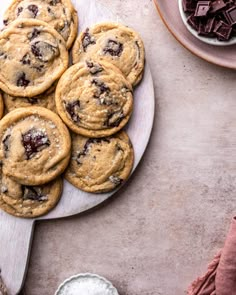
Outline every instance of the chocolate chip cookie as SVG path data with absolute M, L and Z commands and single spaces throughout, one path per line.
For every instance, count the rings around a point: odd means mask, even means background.
M 77 13 L 72 4 L 70 0 L 14 0 L 7 10 L 4 15 L 4 21 L 3 21 L 6 26 L 10 24 L 15 20 L 24 18 L 37 19 L 45 22 L 57 30 L 64 39 L 66 43 L 67 48 L 69 49 L 77 35 L 78 25 L 78 18 Z
M 17 97 L 9 95 L 10 94 L 3 93 L 3 99 L 5 108 L 4 109 L 5 114 L 17 108 L 24 107 L 34 106 L 38 106 L 43 107 L 55 112 L 56 107 L 55 104 L 55 94 L 56 84 L 55 84 L 49 88 L 46 92 L 35 97 L 29 98 L 25 97 Z
M 25 186 L 13 181 L 9 178 L 2 176 L 0 181 L 1 185 L 0 190 L 0 208 L 6 212 L 12 215 L 19 217 L 30 218 L 37 217 L 43 215 L 47 213 L 55 207 L 59 200 L 62 192 L 63 184 L 62 180 L 63 179 L 59 178 L 47 184 L 40 186 Z
M 133 100 L 132 87 L 120 71 L 116 67 L 109 63 L 102 61 L 87 60 L 71 67 L 67 70 L 59 81 L 56 91 L 56 105 L 58 114 L 71 130 L 78 134 L 90 137 L 103 137 L 111 135 L 117 132 L 126 125 L 131 115 L 133 107 Z
M 0 122 L 0 160 L 2 164 L 3 174 L 21 184 L 31 186 L 39 185 L 47 183 L 54 179 L 64 171 L 68 164 L 71 152 L 71 141 L 69 132 L 59 117 L 54 113 L 44 108 L 38 107 L 29 107 L 27 108 L 19 108 L 7 114 Z
M 4 110 L 3 95 L 1 91 L 0 92 L 0 120 L 2 118 L 4 111 Z
M 32 19 L 23 19 L 15 21 L 0 33 L 0 88 L 5 92 L 12 96 L 33 97 L 42 93 L 48 89 L 62 74 L 68 68 L 68 53 L 64 39 L 50 26 L 44 22 Z
M 111 137 L 97 139 L 84 137 L 80 135 L 72 134 L 72 157 L 67 170 L 66 169 L 65 177 L 69 182 L 78 188 L 87 192 L 99 193 L 102 192 L 107 192 L 112 190 L 123 183 L 129 176 L 133 167 L 134 157 L 134 152 L 130 141 L 127 134 L 123 131 Z
M 85 60 L 89 58 L 94 58 L 103 60 L 111 63 L 120 69 L 132 85 L 138 84 L 141 79 L 143 74 L 145 54 L 144 45 L 138 33 L 131 29 L 120 24 L 110 23 L 102 23 L 94 26 L 81 33 L 75 42 L 72 53 L 73 63 Z

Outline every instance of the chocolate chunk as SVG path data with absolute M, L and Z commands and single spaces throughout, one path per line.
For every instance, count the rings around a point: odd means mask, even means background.
M 97 91 L 94 95 L 95 98 L 100 98 L 101 95 L 105 93 L 108 94 L 110 92 L 110 88 L 108 86 L 107 87 L 105 83 L 97 79 L 93 79 L 92 81 L 92 85 L 93 84 L 97 87 Z
M 113 175 L 109 177 L 109 180 L 114 184 L 117 186 L 122 184 L 123 181 L 124 180 L 116 176 Z
M 199 1 L 198 0 L 197 5 L 194 16 L 197 17 L 201 17 L 206 16 L 208 12 L 210 9 L 210 7 L 211 1 Z
M 227 24 L 222 21 L 219 21 L 216 25 L 214 29 L 215 34 L 216 34 L 218 39 L 221 41 L 225 41 L 229 40 L 231 32 L 232 32 L 232 28 L 231 26 Z
M 22 186 L 23 195 L 23 199 L 25 200 L 40 201 L 38 202 L 47 201 L 48 199 L 48 198 L 45 194 L 44 196 L 40 187 Z
M 117 147 L 117 151 L 121 151 L 124 152 L 124 151 L 118 143 L 116 146 Z
M 32 29 L 34 30 L 29 34 L 28 33 L 28 37 L 30 41 L 39 36 L 40 35 L 40 31 L 36 29 Z
M 94 75 L 98 74 L 98 73 L 103 71 L 103 67 L 97 63 L 92 62 L 90 61 L 86 61 L 87 67 L 88 67 L 91 74 Z
M 10 141 L 9 143 L 11 135 L 9 134 L 3 139 L 2 144 L 3 142 L 4 154 L 5 158 L 8 156 L 6 155 L 9 150 L 10 146 Z
M 224 15 L 228 22 L 231 26 L 236 24 L 236 6 L 233 6 L 233 7 L 227 10 L 226 10 Z
M 212 1 L 211 3 L 211 7 L 210 11 L 211 15 L 213 13 L 215 13 L 221 10 L 226 7 L 226 5 L 224 1 L 225 0 L 215 0 L 217 1 Z
M 3 20 L 3 23 L 6 27 L 8 24 L 9 20 L 7 19 L 5 20 Z
M 29 53 L 26 53 L 20 61 L 21 62 L 25 65 L 30 65 L 31 63 L 30 57 Z
M 7 54 L 4 52 L 0 52 L 0 58 L 2 58 L 6 59 L 7 58 Z
M 199 18 L 195 17 L 194 14 L 191 14 L 187 19 L 188 24 L 190 24 L 197 32 L 199 28 Z
M 121 121 L 123 120 L 124 116 L 123 111 L 117 111 L 119 112 L 115 112 L 108 115 L 107 119 L 104 123 L 104 126 L 113 127 L 117 127 L 119 126 Z
M 35 57 L 41 61 L 46 62 L 48 62 L 52 60 L 56 56 L 58 56 L 59 52 L 58 48 L 53 46 L 50 44 L 46 42 L 42 41 L 38 41 L 31 45 L 31 50 Z
M 120 56 L 123 51 L 123 44 L 115 40 L 108 40 L 106 47 L 103 50 L 103 52 L 106 54 L 110 54 L 112 56 Z
M 225 1 L 226 5 L 226 6 L 228 9 L 234 6 L 235 6 L 236 2 L 235 4 L 235 0 L 227 0 Z
M 26 80 L 26 75 L 23 71 L 23 73 L 21 73 L 17 81 L 17 86 L 20 87 L 27 87 L 29 84 L 30 82 L 27 78 Z
M 80 108 L 80 101 L 78 100 L 75 101 L 71 103 L 68 103 L 64 102 L 66 110 L 70 115 L 72 120 L 77 123 L 79 123 L 80 119 L 78 114 L 77 113 Z
M 35 19 L 37 15 L 39 10 L 38 11 L 38 6 L 37 6 L 33 4 L 28 6 L 28 9 L 32 14 Z
M 54 6 L 62 2 L 60 1 L 62 0 L 51 0 L 49 3 L 49 5 Z
M 205 30 L 206 22 L 206 20 L 205 19 L 201 19 L 199 20 L 198 35 L 203 36 L 207 36 L 207 34 Z
M 208 18 L 205 24 L 205 32 L 209 34 L 208 35 L 213 32 L 215 21 L 215 17 L 211 17 L 209 18 Z
M 17 18 L 23 10 L 23 7 L 18 7 L 17 12 Z
M 90 145 L 95 144 L 101 144 L 102 142 L 109 143 L 110 143 L 110 142 L 109 138 L 91 138 L 87 140 L 84 146 L 82 151 L 80 152 L 78 152 L 76 161 L 77 161 L 78 164 L 81 164 L 80 158 L 86 156 L 88 152 Z
M 200 19 L 199 24 L 198 30 L 198 34 L 202 36 L 213 36 L 215 35 L 213 31 L 214 30 L 215 18 L 214 16 L 213 18 L 205 19 Z
M 36 42 L 35 44 L 31 45 L 31 50 L 32 52 L 37 58 L 41 60 L 42 58 L 42 53 L 40 51 L 40 47 L 39 49 L 37 45 L 40 41 Z
M 1 193 L 7 193 L 8 191 L 8 189 L 6 185 L 2 184 L 1 186 L 1 190 L 0 188 Z
M 27 160 L 31 159 L 36 153 L 41 151 L 49 146 L 50 146 L 50 142 L 47 136 L 43 131 L 33 128 L 29 130 L 29 131 L 22 135 L 22 142 L 25 149 Z
M 79 164 L 81 164 L 80 158 L 85 156 L 86 155 L 90 144 L 89 140 L 88 140 L 85 145 L 82 151 L 80 152 L 78 152 L 76 160 L 77 164 L 81 165 Z
M 183 0 L 183 8 L 185 12 L 190 13 L 195 12 L 196 6 L 197 6 L 197 2 L 196 1 L 188 0 Z
M 232 27 L 231 37 L 232 36 L 236 36 L 236 28 Z
M 86 52 L 88 46 L 94 44 L 96 44 L 95 38 L 94 37 L 90 35 L 89 30 L 88 28 L 87 28 L 83 35 L 82 40 L 82 45 L 85 52 Z
M 36 104 L 38 104 L 38 99 L 36 98 L 26 98 L 27 102 L 33 105 Z

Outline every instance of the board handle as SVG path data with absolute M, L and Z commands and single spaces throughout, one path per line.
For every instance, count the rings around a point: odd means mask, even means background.
M 34 220 L 29 220 L 13 217 L 3 212 L 0 212 L 0 262 L 1 276 L 4 283 L 7 289 L 8 295 L 17 295 L 20 291 L 23 285 L 27 269 L 29 256 L 33 234 L 34 228 Z

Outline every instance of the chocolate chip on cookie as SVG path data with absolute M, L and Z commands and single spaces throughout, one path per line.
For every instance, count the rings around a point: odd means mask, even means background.
M 31 159 L 35 154 L 50 146 L 50 141 L 48 138 L 47 134 L 41 130 L 37 130 L 36 128 L 29 129 L 26 133 L 22 134 L 22 142 L 25 149 L 27 160 Z
M 110 54 L 112 56 L 116 56 L 120 57 L 122 53 L 123 49 L 123 44 L 115 40 L 108 40 L 107 44 L 104 48 L 103 50 L 105 54 Z
M 88 27 L 85 32 L 84 31 L 83 35 L 81 39 L 83 40 L 81 40 L 82 42 L 83 50 L 86 52 L 88 46 L 91 45 L 96 44 L 96 42 L 95 38 L 90 35 Z
M 70 116 L 72 120 L 76 123 L 77 123 L 81 120 L 80 119 L 77 113 L 78 113 L 78 109 L 80 108 L 80 102 L 79 100 L 75 100 L 77 101 L 67 103 L 64 101 L 65 106 L 66 110 Z

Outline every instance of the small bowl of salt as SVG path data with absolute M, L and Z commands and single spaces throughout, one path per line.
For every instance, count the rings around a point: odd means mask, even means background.
M 79 274 L 71 277 L 66 280 L 60 285 L 55 294 L 56 295 L 111 295 L 119 295 L 117 289 L 106 279 L 100 276 L 95 274 L 86 273 L 84 274 Z

